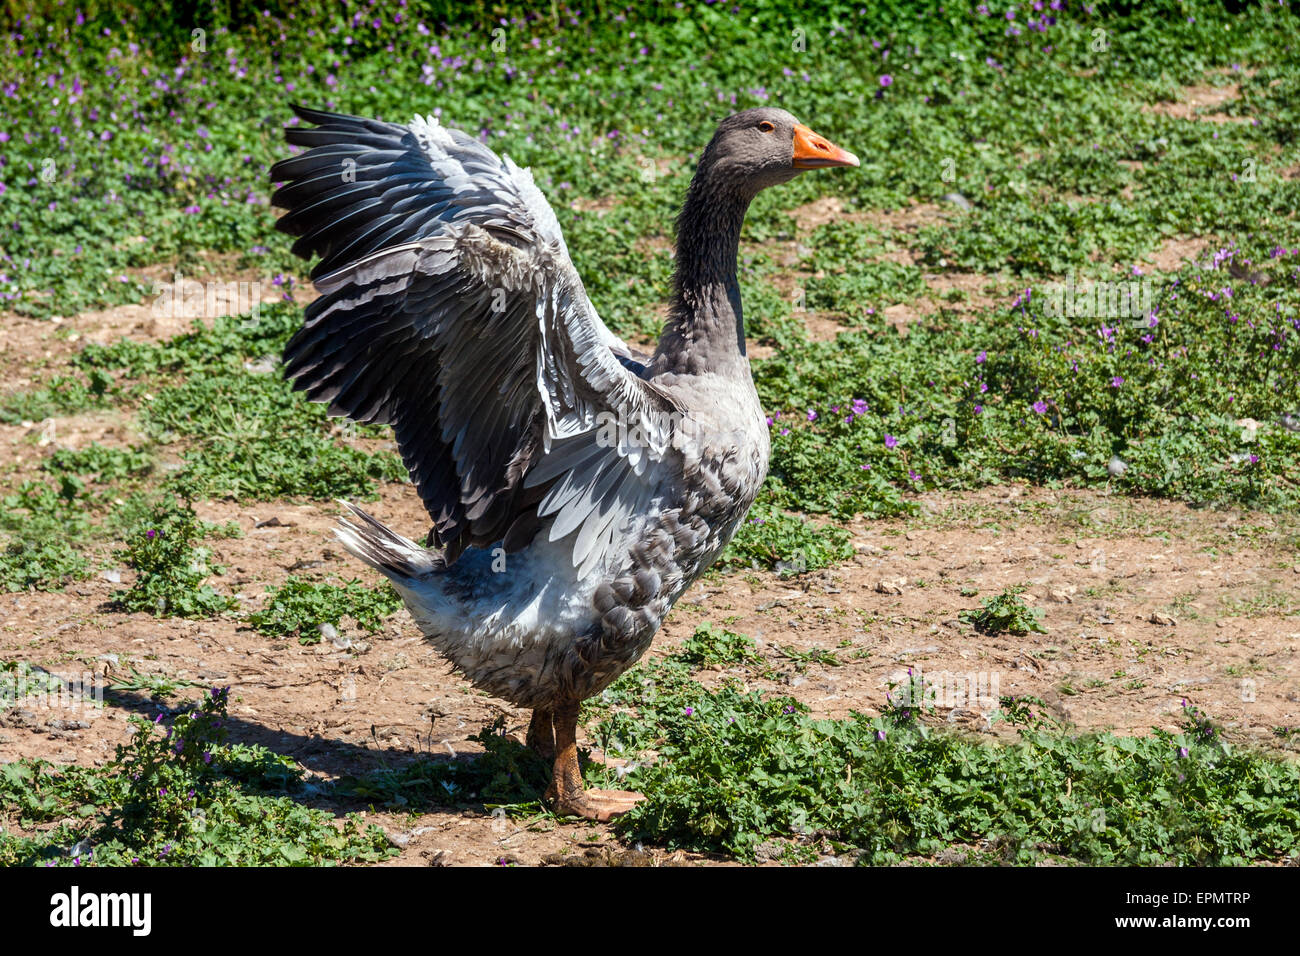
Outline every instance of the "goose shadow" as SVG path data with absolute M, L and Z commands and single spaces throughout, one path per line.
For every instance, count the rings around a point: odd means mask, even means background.
M 549 763 L 504 732 L 504 714 L 465 739 L 478 741 L 482 749 L 453 755 L 434 742 L 432 721 L 427 732 L 418 735 L 416 748 L 383 748 L 372 725 L 369 741 L 362 743 L 269 727 L 255 719 L 227 714 L 222 720 L 223 744 L 260 748 L 291 759 L 306 772 L 301 782 L 286 780 L 281 788 L 260 786 L 258 790 L 290 798 L 301 805 L 338 815 L 371 807 L 406 812 L 467 812 L 486 817 L 492 813 L 484 804 L 539 803 L 551 776 Z M 194 707 L 198 699 L 186 697 L 167 701 L 145 691 L 105 688 L 103 705 L 149 719 L 162 715 L 168 721 Z

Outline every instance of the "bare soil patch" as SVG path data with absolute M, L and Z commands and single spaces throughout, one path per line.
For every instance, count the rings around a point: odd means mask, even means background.
M 148 301 L 62 317 L 35 319 L 12 313 L 0 314 L 5 333 L 0 345 L 0 394 L 31 389 L 43 375 L 43 369 L 81 351 L 87 343 L 106 345 L 123 338 L 135 341 L 156 342 L 193 330 L 196 323 L 209 322 L 216 317 L 241 314 L 258 305 L 282 301 L 287 286 L 275 286 L 270 278 L 251 270 L 215 272 L 194 276 L 181 274 L 161 265 L 130 272 L 157 291 Z M 308 281 L 293 282 L 290 294 L 299 305 L 309 304 L 317 295 Z
M 1213 111 L 1227 103 L 1240 97 L 1240 84 L 1232 83 L 1221 86 L 1199 84 L 1182 88 L 1179 101 L 1143 105 L 1142 112 L 1182 119 L 1218 123 L 1251 122 L 1251 116 L 1233 116 Z
M 1213 246 L 1215 240 L 1211 237 L 1200 236 L 1198 237 L 1178 237 L 1167 240 L 1151 255 L 1151 262 L 1155 269 L 1162 272 L 1178 272 L 1189 262 L 1195 263 L 1201 260 L 1205 252 Z
M 878 210 L 846 212 L 842 200 L 834 196 L 827 196 L 790 211 L 801 233 L 809 233 L 830 222 L 837 221 L 859 222 L 895 231 L 913 232 L 923 226 L 947 220 L 953 208 L 929 203 L 913 203 L 896 210 Z

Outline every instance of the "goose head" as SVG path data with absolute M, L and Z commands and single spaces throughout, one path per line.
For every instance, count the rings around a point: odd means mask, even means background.
M 715 189 L 724 189 L 750 199 L 761 190 L 790 180 L 803 171 L 817 168 L 860 165 L 858 158 L 813 131 L 782 108 L 764 107 L 739 112 L 723 120 L 701 157 L 699 172 L 705 175 Z

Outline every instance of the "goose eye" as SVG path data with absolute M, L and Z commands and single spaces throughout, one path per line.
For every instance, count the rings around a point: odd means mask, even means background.
M 769 133 L 773 132 L 775 128 L 771 122 L 767 121 L 763 121 L 758 124 L 758 127 L 762 132 Z

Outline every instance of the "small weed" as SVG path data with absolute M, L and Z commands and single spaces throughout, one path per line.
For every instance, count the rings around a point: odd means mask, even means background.
M 0 810 L 17 817 L 26 829 L 41 824 L 38 836 L 18 839 L 0 833 L 0 865 L 130 866 L 319 865 L 341 862 L 374 862 L 396 854 L 379 828 L 350 816 L 337 828 L 330 813 L 301 806 L 283 793 L 300 788 L 302 773 L 290 760 L 259 747 L 226 744 L 228 689 L 214 689 L 167 725 L 161 713 L 154 720 L 133 716 L 134 733 L 128 742 L 119 746 L 114 760 L 107 768 L 55 767 L 40 761 L 18 761 L 0 767 Z
M 974 626 L 977 631 L 991 635 L 1005 633 L 1020 635 L 1032 632 L 1047 633 L 1040 621 L 1043 612 L 1039 609 L 1030 608 L 1018 596 L 1025 590 L 1025 586 L 1015 586 L 994 597 L 986 599 L 980 609 L 966 610 L 959 613 L 959 619 Z
M 761 662 L 762 658 L 754 641 L 748 637 L 706 622 L 696 627 L 694 632 L 672 656 L 676 659 L 693 666 L 734 665 L 751 664 Z
M 1222 598 L 1222 605 L 1230 614 L 1252 618 L 1273 614 L 1284 616 L 1296 613 L 1300 608 L 1291 595 L 1274 585 L 1259 587 L 1254 593 L 1240 598 Z
M 143 611 L 159 617 L 212 618 L 237 606 L 233 598 L 219 594 L 205 581 L 211 573 L 220 573 L 220 568 L 208 565 L 208 550 L 195 546 L 196 541 L 220 532 L 215 526 L 199 521 L 188 501 L 173 501 L 153 513 L 149 519 L 128 535 L 126 547 L 117 551 L 115 555 L 136 570 L 136 581 L 129 590 L 116 592 L 115 601 L 127 612 Z
M 806 650 L 800 650 L 791 646 L 784 646 L 778 645 L 777 650 L 782 657 L 795 663 L 797 669 L 802 672 L 810 663 L 828 667 L 835 667 L 842 666 L 842 662 L 833 652 L 818 648 L 813 648 Z
M 153 469 L 153 457 L 144 447 L 112 448 L 92 443 L 82 450 L 58 449 L 43 463 L 43 469 L 57 476 L 72 475 L 84 477 L 91 476 L 97 484 L 107 484 L 145 476 Z
M 25 661 L 10 661 L 0 661 L 0 712 L 10 708 L 23 698 L 29 695 L 40 697 L 47 695 L 61 693 L 66 687 L 64 679 L 40 667 L 32 665 Z
M 1184 733 L 1198 743 L 1207 744 L 1219 741 L 1221 734 L 1221 728 L 1194 705 L 1191 705 L 1184 699 L 1181 703 L 1183 714 L 1182 728 Z
M 87 558 L 62 539 L 32 533 L 21 537 L 11 536 L 7 542 L 0 546 L 0 589 L 12 592 L 29 590 L 58 591 L 71 582 L 89 576 L 90 563 Z
M 48 418 L 73 414 L 104 405 L 113 385 L 112 377 L 100 370 L 92 370 L 83 376 L 58 374 L 51 377 L 44 386 L 33 391 L 9 395 L 0 400 L 0 423 L 13 424 L 41 421 Z
M 504 718 L 499 718 L 468 739 L 483 745 L 484 753 L 478 756 L 445 760 L 422 759 L 398 768 L 385 768 L 357 776 L 344 776 L 337 785 L 340 794 L 386 807 L 415 809 L 471 803 L 490 804 L 511 814 L 541 812 L 540 799 L 549 783 L 549 766 L 532 751 L 505 736 Z
M 129 676 L 109 676 L 109 683 L 112 690 L 120 692 L 147 692 L 152 699 L 159 701 L 175 696 L 184 688 L 205 686 L 203 682 L 176 677 L 160 673 L 148 673 L 142 672 L 132 665 L 129 669 Z
M 85 578 L 90 572 L 90 562 L 77 546 L 85 537 L 91 526 L 81 499 L 80 481 L 64 479 L 57 488 L 42 482 L 25 481 L 14 491 L 0 499 L 0 588 L 7 591 L 38 590 L 60 590 L 73 581 Z
M 785 511 L 769 502 L 760 501 L 750 511 L 719 561 L 719 567 L 751 568 L 775 571 L 786 577 L 824 568 L 851 558 L 854 552 L 849 531 L 830 525 L 819 525 Z
M 1051 717 L 1045 703 L 1038 697 L 1027 695 L 1019 696 L 1002 696 L 999 701 L 999 708 L 990 719 L 993 723 L 1002 722 L 1014 727 L 1020 727 L 1036 729 L 1059 729 L 1060 723 Z
M 313 582 L 292 575 L 283 586 L 268 588 L 268 598 L 264 607 L 250 616 L 249 621 L 257 631 L 271 637 L 296 636 L 302 644 L 318 643 L 321 639 L 320 627 L 326 623 L 336 627 L 345 616 L 350 617 L 369 634 L 382 630 L 383 622 L 402 607 L 402 599 L 386 580 L 378 589 L 371 589 L 355 579 L 340 586 Z

